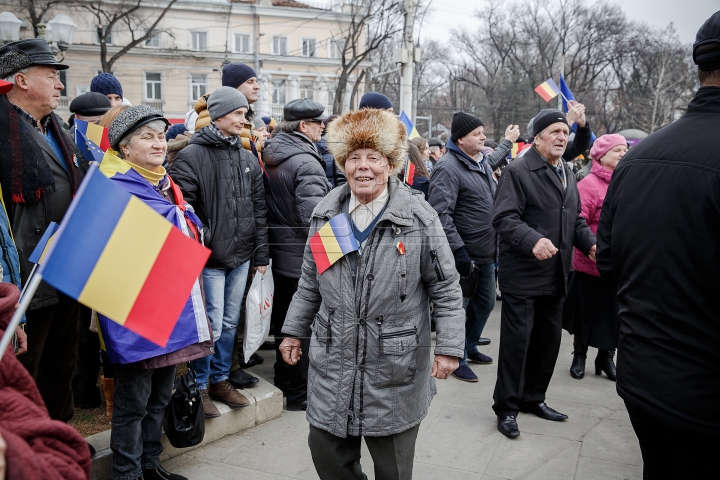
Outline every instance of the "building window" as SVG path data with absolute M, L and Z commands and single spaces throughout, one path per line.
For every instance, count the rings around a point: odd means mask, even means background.
M 207 32 L 191 32 L 191 50 L 196 51 L 207 51 Z
M 345 44 L 345 39 L 328 39 L 328 57 L 336 59 L 341 57 Z
M 67 74 L 66 70 L 58 70 L 59 78 L 59 79 L 63 85 L 64 86 L 60 93 L 61 98 L 62 97 L 67 97 Z
M 286 102 L 286 79 L 272 79 L 272 103 L 278 105 L 284 105 Z
M 191 74 L 191 101 L 194 102 L 198 101 L 201 97 L 207 93 L 207 75 L 203 74 Z
M 100 44 L 101 31 L 105 35 L 106 39 L 106 45 L 112 45 L 112 30 L 107 31 L 107 27 L 102 27 L 98 25 L 95 25 L 95 43 Z
M 234 42 L 233 44 L 235 53 L 251 53 L 250 40 L 250 34 L 243 34 L 235 33 L 234 36 Z
M 301 38 L 302 48 L 302 56 L 307 57 L 316 57 L 316 40 L 312 38 Z
M 287 37 L 281 36 L 273 36 L 273 54 L 278 55 L 287 55 Z
M 299 98 L 306 98 L 314 101 L 314 83 L 311 81 L 301 81 L 299 84 Z
M 162 84 L 161 73 L 151 73 L 145 72 L 145 92 L 146 100 L 162 100 Z
M 160 46 L 160 35 L 159 33 L 145 40 L 144 45 L 147 48 L 159 48 Z

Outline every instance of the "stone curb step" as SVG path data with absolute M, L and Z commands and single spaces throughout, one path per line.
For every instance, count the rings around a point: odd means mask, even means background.
M 221 414 L 219 418 L 205 419 L 205 433 L 203 442 L 198 446 L 181 449 L 171 447 L 163 431 L 162 440 L 164 451 L 160 458 L 161 462 L 208 444 L 229 435 L 237 433 L 281 416 L 283 405 L 283 396 L 281 391 L 261 377 L 258 382 L 252 389 L 238 390 L 250 400 L 251 406 L 238 409 L 233 409 L 219 402 L 214 402 Z M 110 447 L 110 430 L 90 436 L 85 439 L 96 449 L 96 454 L 93 458 L 92 473 L 92 480 L 111 480 L 111 463 L 112 453 Z

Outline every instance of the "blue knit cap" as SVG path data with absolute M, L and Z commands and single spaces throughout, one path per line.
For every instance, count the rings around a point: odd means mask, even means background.
M 252 67 L 241 63 L 233 63 L 225 66 L 222 71 L 222 86 L 226 86 L 237 89 L 241 85 L 251 78 L 253 77 L 257 77 L 256 73 Z
M 389 98 L 384 95 L 380 93 L 374 92 L 366 92 L 362 97 L 360 102 L 359 109 L 369 108 L 376 109 L 387 110 L 393 108 L 392 103 Z
M 101 73 L 92 79 L 90 87 L 90 91 L 100 93 L 104 95 L 116 94 L 123 98 L 123 91 L 120 83 L 115 76 L 109 73 Z
M 172 125 L 167 131 L 166 134 L 166 140 L 168 141 L 174 139 L 179 135 L 184 134 L 186 127 L 184 123 L 181 123 Z

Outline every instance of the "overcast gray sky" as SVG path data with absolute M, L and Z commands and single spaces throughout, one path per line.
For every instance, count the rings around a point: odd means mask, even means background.
M 720 9 L 720 0 L 608 0 L 624 10 L 628 18 L 637 21 L 643 21 L 654 27 L 663 28 L 673 22 L 681 40 L 687 43 L 693 43 L 697 31 L 707 18 Z M 421 31 L 422 38 L 436 38 L 442 41 L 452 41 L 451 29 L 464 27 L 472 28 L 473 22 L 472 12 L 487 5 L 487 0 L 433 0 L 430 8 L 435 11 L 426 18 Z M 313 3 L 330 3 L 330 0 L 313 0 Z

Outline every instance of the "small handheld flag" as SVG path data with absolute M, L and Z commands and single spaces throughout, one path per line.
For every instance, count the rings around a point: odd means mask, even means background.
M 534 90 L 547 102 L 548 102 L 557 96 L 562 94 L 560 90 L 557 85 L 551 77 L 544 82 L 537 86 Z
M 411 186 L 413 185 L 415 170 L 415 166 L 410 160 L 409 155 L 406 159 L 404 174 L 404 181 L 407 185 Z
M 105 151 L 110 148 L 108 133 L 108 129 L 95 124 L 80 120 L 75 120 L 75 142 L 86 160 L 91 161 L 101 162 Z
M 33 251 L 29 257 L 29 261 L 35 264 L 41 264 L 44 258 L 49 246 L 52 242 L 54 235 L 59 227 L 58 223 L 51 222 L 44 233 L 36 247 Z
M 414 126 L 412 122 L 406 113 L 402 111 L 399 118 L 401 122 L 405 125 L 408 135 L 408 139 L 412 139 L 420 136 L 420 135 Z
M 310 244 L 312 252 L 317 268 L 319 275 L 344 256 L 359 249 L 359 248 L 346 214 L 341 214 L 332 218 L 311 237 Z
M 149 206 L 104 176 L 97 166 L 92 166 L 69 208 L 38 272 L 47 283 L 136 334 L 164 348 L 189 300 L 191 291 L 210 254 L 209 250 L 184 234 Z

